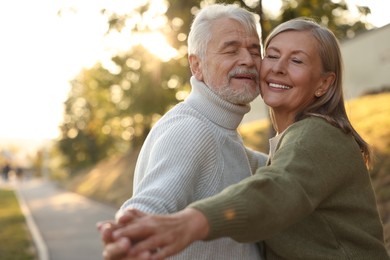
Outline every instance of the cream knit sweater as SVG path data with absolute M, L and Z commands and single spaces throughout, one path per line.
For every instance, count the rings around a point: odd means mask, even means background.
M 238 106 L 222 100 L 205 85 L 192 77 L 191 79 L 192 91 L 187 99 L 176 106 L 162 117 L 153 128 L 144 143 L 137 162 L 134 179 L 134 192 L 133 197 L 124 203 L 120 210 L 132 207 L 145 212 L 161 214 L 173 213 L 182 209 L 192 202 L 217 194 L 226 187 L 239 181 L 251 175 L 259 167 L 266 164 L 266 155 L 245 148 L 237 129 L 244 115 L 250 110 L 249 106 Z M 196 242 L 182 252 L 169 259 L 207 259 L 214 260 L 241 259 L 246 260 L 261 259 L 257 244 L 238 243 L 229 238 L 221 238 L 210 242 Z

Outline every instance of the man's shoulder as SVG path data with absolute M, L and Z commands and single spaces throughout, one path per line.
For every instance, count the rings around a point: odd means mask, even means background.
M 196 146 L 205 146 L 216 145 L 218 139 L 216 132 L 207 120 L 185 113 L 172 113 L 162 118 L 153 126 L 146 139 L 146 143 L 153 144 L 159 143 L 165 146 L 173 147 L 178 145 L 182 148 L 186 146 L 191 146 L 193 150 Z
M 213 125 L 206 117 L 190 106 L 185 103 L 180 103 L 173 108 L 169 111 L 162 117 L 157 122 L 152 128 L 151 132 L 158 131 L 158 132 L 163 131 L 174 131 L 179 133 L 183 131 L 188 132 L 202 131 L 209 132 L 213 131 Z

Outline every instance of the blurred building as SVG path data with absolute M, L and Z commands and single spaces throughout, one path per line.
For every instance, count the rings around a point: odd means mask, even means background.
M 342 53 L 344 60 L 344 79 L 345 95 L 346 99 L 350 99 L 371 91 L 378 91 L 383 88 L 390 88 L 390 23 L 388 25 L 375 29 L 363 33 L 350 40 L 343 41 L 341 44 Z
M 362 33 L 352 39 L 346 40 L 341 42 L 341 49 L 344 61 L 344 87 L 346 100 L 357 97 L 365 93 L 379 91 L 384 88 L 390 89 L 390 23 L 388 25 Z M 252 109 L 244 118 L 243 123 L 266 118 L 268 114 L 267 108 L 259 96 L 251 105 Z

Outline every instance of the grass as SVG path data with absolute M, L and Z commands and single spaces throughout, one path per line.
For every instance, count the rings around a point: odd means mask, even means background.
M 33 260 L 37 259 L 29 231 L 26 224 L 24 216 L 21 211 L 17 198 L 14 191 L 9 189 L 0 188 L 0 228 L 0 260 Z

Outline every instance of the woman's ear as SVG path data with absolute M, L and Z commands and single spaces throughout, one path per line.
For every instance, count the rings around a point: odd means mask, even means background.
M 200 58 L 196 55 L 192 55 L 194 54 L 190 55 L 189 56 L 189 62 L 191 71 L 193 76 L 199 81 L 203 81 L 203 76 L 201 62 Z
M 334 82 L 336 77 L 335 78 L 335 73 L 331 72 L 332 73 L 328 73 L 323 77 L 321 85 L 316 89 L 315 94 L 316 97 L 319 97 L 325 94 L 329 90 L 331 86 Z

